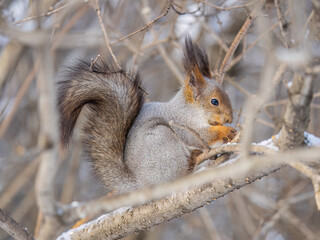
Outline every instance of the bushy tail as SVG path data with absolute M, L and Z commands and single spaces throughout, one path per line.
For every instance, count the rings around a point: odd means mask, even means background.
M 58 84 L 58 108 L 60 113 L 61 145 L 67 146 L 71 136 L 78 117 L 83 107 L 87 104 L 88 110 L 86 114 L 86 120 L 83 129 L 84 132 L 83 137 L 84 143 L 93 164 L 95 172 L 103 183 L 110 189 L 116 189 L 120 191 L 126 191 L 133 187 L 135 181 L 134 177 L 124 163 L 124 153 L 126 137 L 133 122 L 140 110 L 144 102 L 144 94 L 140 87 L 140 78 L 138 74 L 135 75 L 126 73 L 122 70 L 118 70 L 101 61 L 90 68 L 88 64 L 81 62 L 77 65 L 69 69 L 66 78 Z

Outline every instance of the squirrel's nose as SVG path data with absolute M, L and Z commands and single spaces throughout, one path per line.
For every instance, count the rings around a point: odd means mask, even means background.
M 232 123 L 233 119 L 232 115 L 228 116 L 226 116 L 226 122 L 228 123 Z

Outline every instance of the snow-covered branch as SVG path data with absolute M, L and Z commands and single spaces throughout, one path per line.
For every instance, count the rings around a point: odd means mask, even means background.
M 180 216 L 190 212 L 254 181 L 268 175 L 289 163 L 293 162 L 300 163 L 308 163 L 312 162 L 319 157 L 320 149 L 315 148 L 302 151 L 294 151 L 285 153 L 276 151 L 272 154 L 261 156 L 253 156 L 248 159 L 240 158 L 230 163 L 228 162 L 218 167 L 200 172 L 172 182 L 155 186 L 107 199 L 102 199 L 88 204 L 78 205 L 74 204 L 73 211 L 80 217 L 91 217 L 93 213 L 99 213 L 104 211 L 108 211 L 114 207 L 120 208 L 112 213 L 104 215 L 93 221 L 71 230 L 61 235 L 58 239 L 77 239 L 81 237 L 82 239 L 99 238 L 105 236 L 109 239 L 114 239 L 126 236 L 131 233 L 151 227 L 160 223 Z M 263 149 L 264 145 L 255 145 Z M 71 214 L 67 210 L 66 215 Z M 271 143 L 270 139 L 267 143 Z

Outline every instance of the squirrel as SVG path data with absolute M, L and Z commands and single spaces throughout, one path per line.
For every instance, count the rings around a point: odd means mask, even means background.
M 145 103 L 145 93 L 142 88 L 139 74 L 117 68 L 102 60 L 90 65 L 83 61 L 70 68 L 65 78 L 58 85 L 58 110 L 60 114 L 60 141 L 63 148 L 68 146 L 77 119 L 84 106 L 87 106 L 86 120 L 83 126 L 83 142 L 92 164 L 95 173 L 103 184 L 110 190 L 115 190 L 121 193 L 131 191 L 149 185 L 169 181 L 190 172 L 200 163 L 195 156 L 202 152 L 203 146 L 199 138 L 187 130 L 177 126 L 185 126 L 195 131 L 210 146 L 214 146 L 231 141 L 236 136 L 236 129 L 222 125 L 233 121 L 231 103 L 227 94 L 211 75 L 208 59 L 206 52 L 198 47 L 190 38 L 186 36 L 184 51 L 184 65 L 187 75 L 183 86 L 169 102 L 151 102 Z

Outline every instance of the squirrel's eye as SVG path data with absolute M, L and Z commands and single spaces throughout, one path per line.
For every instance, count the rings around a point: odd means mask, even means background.
M 211 99 L 211 104 L 217 106 L 219 105 L 219 101 L 216 99 Z

